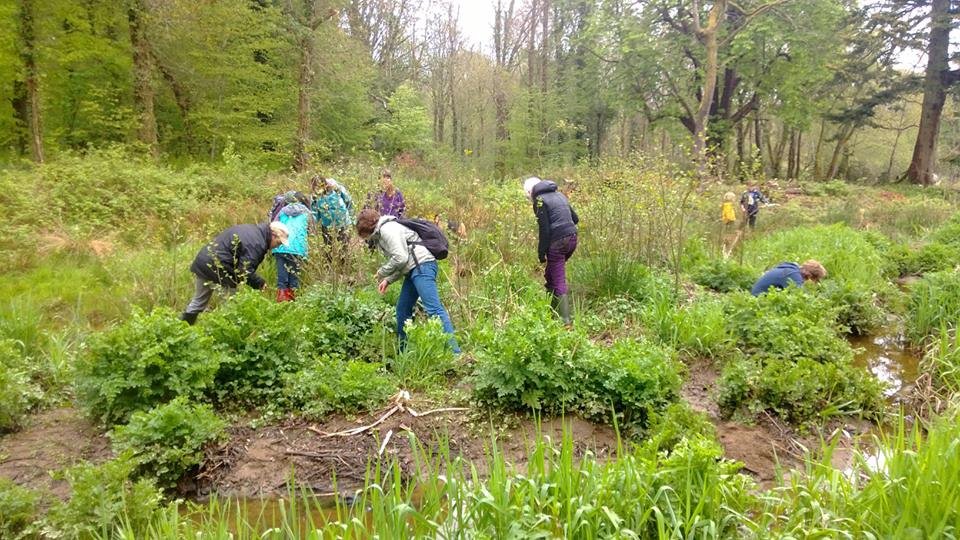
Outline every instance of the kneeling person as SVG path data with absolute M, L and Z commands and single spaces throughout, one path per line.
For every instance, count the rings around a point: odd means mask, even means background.
M 396 217 L 389 215 L 381 216 L 375 209 L 364 209 L 358 216 L 356 227 L 358 234 L 372 245 L 376 245 L 388 260 L 376 272 L 379 293 L 383 294 L 390 284 L 403 278 L 403 282 L 396 308 L 396 322 L 401 348 L 405 347 L 406 337 L 404 325 L 412 316 L 417 300 L 421 300 L 428 315 L 438 317 L 441 321 L 444 331 L 451 336 L 449 343 L 454 352 L 460 354 L 460 349 L 453 335 L 454 329 L 448 313 L 440 300 L 437 285 L 438 265 L 436 259 L 426 247 L 422 245 L 416 232 L 398 222 Z
M 771 288 L 782 289 L 794 284 L 798 287 L 802 287 L 806 281 L 820 282 L 828 273 L 821 263 L 815 260 L 809 260 L 801 264 L 793 262 L 785 262 L 764 273 L 753 286 L 751 290 L 751 295 L 758 296 L 766 292 Z
M 265 285 L 265 280 L 255 272 L 269 250 L 281 245 L 288 245 L 289 232 L 286 226 L 279 222 L 256 224 L 245 224 L 232 226 L 221 233 L 210 243 L 199 251 L 190 268 L 195 277 L 195 294 L 180 318 L 192 325 L 209 304 L 215 285 L 224 288 L 228 294 L 233 293 L 240 282 L 245 281 L 251 288 L 262 289 Z

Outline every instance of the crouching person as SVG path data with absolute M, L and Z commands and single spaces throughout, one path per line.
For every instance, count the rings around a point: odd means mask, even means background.
M 234 293 L 237 286 L 244 281 L 252 288 L 261 289 L 265 286 L 265 280 L 255 272 L 270 249 L 283 245 L 288 245 L 289 232 L 286 226 L 279 222 L 264 223 L 258 224 L 245 224 L 232 226 L 221 233 L 210 243 L 202 248 L 195 258 L 190 268 L 195 277 L 195 294 L 180 318 L 192 325 L 200 313 L 205 310 L 209 303 L 215 287 L 221 287 L 228 294 Z
M 310 200 L 305 194 L 298 192 L 293 192 L 287 195 L 287 204 L 278 212 L 276 220 L 286 226 L 289 234 L 288 243 L 276 247 L 273 251 L 277 269 L 277 302 L 293 301 L 300 284 L 299 278 L 302 264 L 308 254 L 308 245 L 307 238 L 309 229 L 314 217 L 309 209 Z
M 419 235 L 411 229 L 397 221 L 396 217 L 390 215 L 382 216 L 374 209 L 363 209 L 357 218 L 356 229 L 360 237 L 379 248 L 387 260 L 376 272 L 379 293 L 384 294 L 390 284 L 403 278 L 403 282 L 396 308 L 396 320 L 401 349 L 405 346 L 406 340 L 404 325 L 412 316 L 417 300 L 421 300 L 427 315 L 440 318 L 445 333 L 450 335 L 449 343 L 454 353 L 459 354 L 460 349 L 454 336 L 454 329 L 447 311 L 440 300 L 437 285 L 438 265 L 435 257 L 421 242 Z
M 826 277 L 827 272 L 821 263 L 815 260 L 808 260 L 801 264 L 793 262 L 783 262 L 764 273 L 752 287 L 751 293 L 754 297 L 765 293 L 771 288 L 784 289 L 792 285 L 802 287 L 805 282 L 811 281 L 816 283 Z

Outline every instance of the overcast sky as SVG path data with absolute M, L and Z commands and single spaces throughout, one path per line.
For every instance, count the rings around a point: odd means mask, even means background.
M 490 0 L 449 0 L 455 9 L 459 9 L 459 25 L 464 37 L 465 44 L 470 48 L 481 47 L 484 52 L 491 53 L 490 46 L 492 42 L 492 29 L 494 17 L 494 2 Z

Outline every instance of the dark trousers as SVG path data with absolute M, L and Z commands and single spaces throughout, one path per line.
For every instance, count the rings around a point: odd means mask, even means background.
M 277 289 L 295 289 L 299 288 L 299 277 L 301 261 L 301 257 L 296 255 L 284 253 L 274 253 L 277 266 Z
M 546 289 L 556 296 L 567 294 L 569 290 L 567 285 L 565 269 L 566 261 L 570 258 L 576 249 L 578 237 L 574 234 L 552 241 L 547 251 L 545 273 L 544 273 Z

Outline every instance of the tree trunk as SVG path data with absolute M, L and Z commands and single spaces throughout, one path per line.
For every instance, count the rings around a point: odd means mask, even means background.
M 301 55 L 298 73 L 298 92 L 297 131 L 294 152 L 294 169 L 298 172 L 304 172 L 309 167 L 309 156 L 307 150 L 310 133 L 310 88 L 313 77 L 313 69 L 312 65 L 314 53 L 314 43 L 311 35 L 305 35 L 300 41 L 300 49 Z
M 837 136 L 837 141 L 825 179 L 830 180 L 836 178 L 840 167 L 842 158 L 847 144 L 854 132 L 854 126 L 842 125 Z
M 693 155 L 698 176 L 702 179 L 707 175 L 706 133 L 711 103 L 713 102 L 716 87 L 719 63 L 718 27 L 726 12 L 727 0 L 715 0 L 709 13 L 707 25 L 701 29 L 699 33 L 705 48 L 704 74 L 703 85 L 698 108 L 693 116 Z
M 933 184 L 935 178 L 937 141 L 942 113 L 946 97 L 946 84 L 945 77 L 949 69 L 949 55 L 951 20 L 949 12 L 950 0 L 935 0 L 931 1 L 930 38 L 927 49 L 928 62 L 926 68 L 920 124 L 911 163 L 905 174 L 913 183 L 925 185 Z
M 35 14 L 33 0 L 20 0 L 20 22 L 19 29 L 22 49 L 21 56 L 24 71 L 22 89 L 18 97 L 24 101 L 20 108 L 23 121 L 29 134 L 29 144 L 32 160 L 39 163 L 44 161 L 42 118 L 40 106 L 39 75 L 36 62 L 35 33 Z
M 155 111 L 155 90 L 153 84 L 153 65 L 151 53 L 145 30 L 143 17 L 146 9 L 142 0 L 133 0 L 127 10 L 130 34 L 133 53 L 134 75 L 134 105 L 139 119 L 138 140 L 147 146 L 154 157 L 159 156 L 159 149 Z
M 825 136 L 826 119 L 822 119 L 818 139 L 816 144 L 812 161 L 813 175 L 814 179 L 822 181 L 821 152 Z

